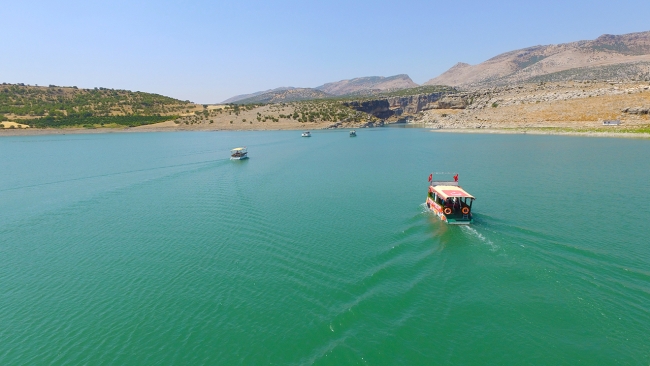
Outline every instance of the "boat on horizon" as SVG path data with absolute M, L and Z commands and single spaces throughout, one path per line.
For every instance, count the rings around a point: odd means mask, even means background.
M 350 131 L 349 135 L 351 136 L 349 137 L 356 137 L 357 135 L 355 130 L 351 130 L 353 131 Z
M 310 131 L 306 131 L 304 132 L 303 132 L 301 136 L 304 137 L 311 137 L 311 135 Z
M 460 225 L 468 225 L 473 222 L 472 209 L 472 205 L 475 198 L 461 187 L 458 182 L 458 174 L 453 175 L 453 180 L 433 180 L 434 173 L 429 174 L 429 185 L 426 203 L 427 208 L 432 211 L 443 221 L 449 224 Z M 450 173 L 435 173 L 438 174 L 452 174 Z
M 247 151 L 247 147 L 236 147 L 238 148 L 231 149 L 231 155 L 230 159 L 233 160 L 241 160 L 248 159 Z

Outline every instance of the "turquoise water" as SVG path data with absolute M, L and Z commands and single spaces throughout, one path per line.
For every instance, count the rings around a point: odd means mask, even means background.
M 548 136 L 445 134 L 418 129 L 384 128 L 359 131 L 355 139 L 343 131 L 315 131 L 312 138 L 300 138 L 300 132 L 201 132 L 3 137 L 0 144 L 0 365 L 53 365 L 264 364 L 290 365 L 571 364 L 650 364 L 650 168 L 650 140 Z M 470 227 L 447 226 L 423 208 L 430 171 L 459 171 L 461 185 L 478 198 L 474 205 L 475 224 Z M 229 148 L 248 145 L 249 161 L 228 161 Z

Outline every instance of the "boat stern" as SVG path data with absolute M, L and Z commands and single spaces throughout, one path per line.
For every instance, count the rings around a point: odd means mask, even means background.
M 473 223 L 473 218 L 471 210 L 472 203 L 475 198 L 466 192 L 455 182 L 435 182 L 436 184 L 432 183 L 429 187 L 427 198 L 425 202 L 428 209 L 430 210 L 443 221 L 451 225 L 469 225 Z

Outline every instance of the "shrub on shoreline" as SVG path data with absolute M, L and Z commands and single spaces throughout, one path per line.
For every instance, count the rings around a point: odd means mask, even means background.
M 132 127 L 157 123 L 177 119 L 179 116 L 139 116 L 82 116 L 60 117 L 53 117 L 49 116 L 44 118 L 27 120 L 24 122 L 36 128 L 55 128 L 87 126 L 114 124 L 128 127 Z

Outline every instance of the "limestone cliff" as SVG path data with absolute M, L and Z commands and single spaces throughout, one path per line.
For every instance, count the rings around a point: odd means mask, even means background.
M 458 93 L 452 94 L 448 92 L 437 92 L 431 93 L 403 96 L 397 96 L 365 101 L 351 101 L 344 104 L 356 110 L 370 114 L 380 119 L 393 121 L 398 120 L 404 120 L 423 111 L 431 109 L 464 109 L 467 105 L 467 95 Z

